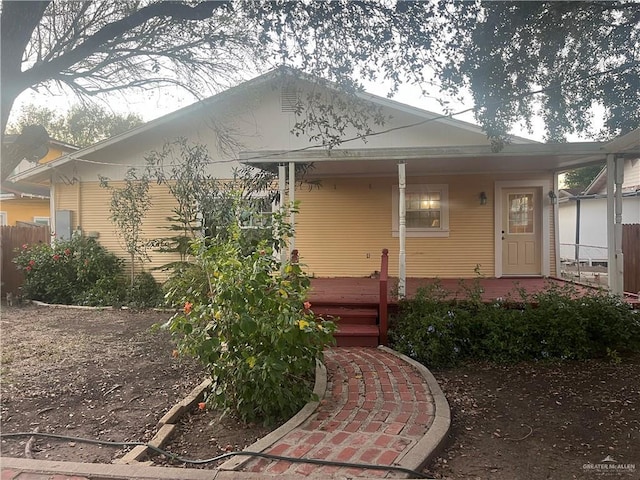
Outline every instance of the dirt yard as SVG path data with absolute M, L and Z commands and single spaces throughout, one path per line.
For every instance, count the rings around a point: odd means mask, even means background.
M 610 465 L 607 478 L 640 479 L 640 355 L 616 364 L 600 361 L 558 364 L 528 363 L 505 367 L 480 364 L 434 373 L 451 403 L 453 424 L 448 446 L 426 472 L 433 477 L 457 480 L 492 480 L 593 479 L 602 477 L 590 466 Z M 149 326 L 167 319 L 168 314 L 42 308 L 30 306 L 1 309 L 2 352 L 1 389 L 1 412 L 2 432 L 40 431 L 89 438 L 120 441 L 147 441 L 154 435 L 157 420 L 204 378 L 196 362 L 172 358 L 172 340 L 163 332 L 150 333 Z M 180 430 L 167 449 L 191 459 L 211 458 L 226 451 L 240 450 L 269 431 L 258 426 L 245 426 L 215 412 L 195 412 L 181 420 Z M 124 454 L 123 450 L 73 442 L 40 439 L 33 446 L 34 458 L 71 461 L 110 462 Z M 3 439 L 1 455 L 24 457 L 27 439 Z M 634 463 L 635 471 L 618 468 Z M 160 457 L 153 461 L 164 464 Z
M 42 432 L 109 441 L 147 441 L 156 433 L 155 426 L 163 414 L 202 381 L 204 374 L 197 362 L 172 358 L 173 344 L 167 332 L 150 332 L 152 324 L 166 321 L 170 315 L 156 312 L 104 311 L 29 306 L 17 307 L 3 307 L 1 317 L 2 350 L 0 380 L 0 400 L 2 432 L 30 432 L 37 428 Z M 42 459 L 107 463 L 124 455 L 125 450 L 70 441 L 38 439 L 31 449 L 35 458 Z M 218 434 L 220 445 L 208 435 L 206 442 L 208 455 L 214 456 L 230 448 L 242 448 L 264 434 L 264 430 L 250 431 L 228 418 Z M 5 456 L 24 457 L 27 439 L 2 439 L 1 454 Z M 183 443 L 180 453 L 192 458 L 188 445 Z M 206 412 L 214 419 L 215 413 Z

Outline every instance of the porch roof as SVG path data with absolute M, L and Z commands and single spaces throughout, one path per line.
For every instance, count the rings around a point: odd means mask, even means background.
M 244 163 L 265 169 L 273 169 L 276 164 L 289 162 L 313 164 L 313 169 L 308 173 L 309 177 L 372 175 L 397 175 L 397 163 L 403 160 L 406 164 L 406 170 L 408 175 L 487 172 L 496 173 L 543 171 L 560 172 L 605 161 L 607 153 L 627 153 L 610 150 L 614 143 L 594 142 L 575 142 L 559 144 L 509 144 L 497 153 L 489 145 L 393 148 L 354 149 L 340 148 L 329 150 L 314 149 L 290 151 L 246 151 L 241 153 L 240 160 Z

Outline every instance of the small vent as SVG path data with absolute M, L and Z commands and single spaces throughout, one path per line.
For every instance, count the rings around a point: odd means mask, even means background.
M 298 93 L 295 87 L 289 86 L 283 86 L 281 89 L 281 111 L 284 113 L 294 113 L 296 112 L 299 99 Z

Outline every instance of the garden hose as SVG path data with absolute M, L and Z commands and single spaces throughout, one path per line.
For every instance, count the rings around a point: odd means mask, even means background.
M 342 462 L 327 460 L 307 458 L 299 458 L 289 457 L 258 452 L 242 451 L 230 452 L 208 459 L 187 459 L 144 442 L 119 442 L 90 439 L 56 434 L 35 432 L 17 432 L 15 433 L 0 433 L 0 439 L 26 437 L 37 437 L 57 439 L 61 440 L 115 447 L 128 447 L 143 446 L 172 460 L 187 464 L 200 465 L 215 462 L 237 456 L 245 456 L 263 458 L 273 460 L 277 460 L 288 461 L 294 463 L 305 463 L 318 465 L 375 470 L 394 471 L 404 473 L 410 475 L 410 478 L 428 478 L 423 473 L 406 468 L 390 465 L 374 465 L 370 464 Z

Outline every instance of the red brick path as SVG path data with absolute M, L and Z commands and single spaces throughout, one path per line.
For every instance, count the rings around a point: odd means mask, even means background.
M 433 399 L 423 377 L 408 364 L 392 354 L 373 348 L 346 347 L 327 350 L 325 356 L 328 378 L 327 392 L 316 412 L 303 424 L 289 433 L 265 452 L 278 455 L 380 465 L 391 465 L 398 461 L 415 443 L 421 439 L 433 422 L 434 406 Z M 253 459 L 241 469 L 250 472 L 264 472 L 269 474 L 332 475 L 383 477 L 388 472 L 378 470 L 346 468 L 260 459 Z

